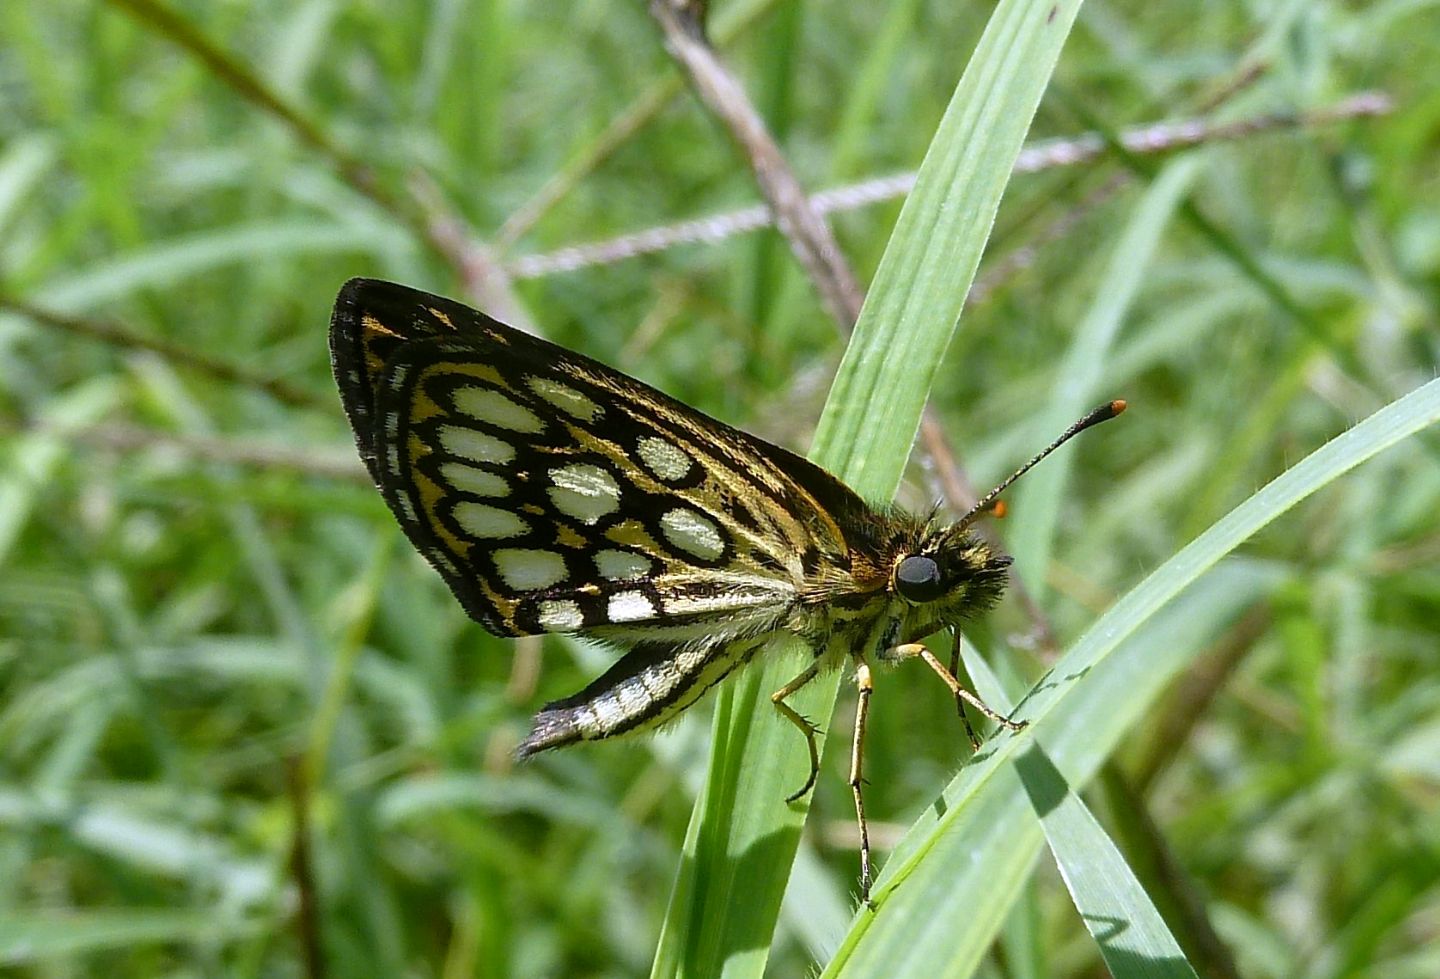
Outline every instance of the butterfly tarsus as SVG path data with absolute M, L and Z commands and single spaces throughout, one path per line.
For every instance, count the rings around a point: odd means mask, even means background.
M 818 726 L 806 718 L 785 702 L 787 698 L 809 683 L 818 675 L 821 660 L 817 658 L 799 674 L 771 695 L 772 703 L 782 715 L 802 733 L 806 740 L 810 765 L 807 777 L 800 789 L 786 797 L 787 804 L 796 802 L 805 796 L 815 785 L 819 770 L 819 754 L 815 736 L 821 732 Z

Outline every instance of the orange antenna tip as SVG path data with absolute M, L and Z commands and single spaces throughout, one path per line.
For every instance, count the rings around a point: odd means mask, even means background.
M 965 528 L 980 514 L 997 508 L 998 496 L 1019 478 L 1051 453 L 1077 434 L 1093 426 L 1116 417 L 1126 409 L 1127 403 L 1123 400 L 1116 399 L 1097 406 L 1073 424 L 1054 441 L 992 490 L 972 507 L 957 523 L 958 528 Z

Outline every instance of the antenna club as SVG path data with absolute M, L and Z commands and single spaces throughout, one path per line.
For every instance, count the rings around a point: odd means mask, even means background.
M 1099 405 L 1073 424 L 1054 441 L 992 490 L 961 517 L 956 526 L 962 530 L 970 525 L 981 514 L 996 509 L 1000 494 L 1034 466 L 1070 439 L 1090 427 L 1118 416 L 1127 408 L 1127 402 L 1117 399 Z

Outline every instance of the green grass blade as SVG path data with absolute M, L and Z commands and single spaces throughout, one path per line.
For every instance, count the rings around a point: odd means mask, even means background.
M 55 150 L 51 140 L 36 134 L 11 140 L 0 156 L 0 233 L 10 232 L 11 219 L 20 209 L 44 178 L 46 170 L 53 162 Z
M 1100 949 L 1108 971 L 1117 979 L 1133 976 L 1185 979 L 1196 975 L 1165 922 L 1120 851 L 1038 742 L 1015 762 L 1018 775 L 1077 910 Z M 1003 712 L 1011 711 L 1015 699 L 1007 695 L 997 676 L 969 643 L 961 650 L 976 691 L 986 703 Z
M 1015 159 L 1079 5 L 1077 0 L 1059 3 L 1006 0 L 995 11 L 942 120 L 879 267 L 817 432 L 812 457 L 839 474 L 867 499 L 888 500 L 897 488 L 932 380 L 950 340 Z M 806 766 L 802 738 L 772 710 L 768 697 L 799 670 L 804 653 L 771 650 L 763 662 L 723 689 L 717 707 L 709 777 L 691 824 L 651 975 L 740 976 L 761 974 L 804 818 L 805 802 L 787 807 L 783 798 L 802 782 Z M 808 716 L 827 718 L 839 683 L 834 675 L 812 685 L 791 701 Z
M 1019 735 L 998 735 L 953 781 L 900 842 L 883 869 L 875 894 L 878 912 L 861 912 L 826 975 L 934 975 L 940 958 L 972 967 L 987 947 L 1020 883 L 1014 869 L 1029 866 L 1040 837 L 1012 764 L 1035 743 L 1043 744 L 1058 770 L 1073 787 L 1081 787 L 1171 676 L 1185 665 L 1195 645 L 1177 638 L 1200 623 L 1223 621 L 1225 605 L 1186 609 L 1183 617 L 1167 606 L 1184 592 L 1183 607 L 1216 590 L 1216 583 L 1234 579 L 1234 572 L 1208 574 L 1224 556 L 1290 508 L 1355 467 L 1440 420 L 1440 380 L 1434 380 L 1389 405 L 1325 445 L 1256 493 L 1163 565 L 1101 617 L 1022 702 L 1015 716 L 1031 722 Z M 1238 594 L 1259 592 L 1264 583 L 1254 571 L 1239 578 Z M 914 970 L 896 967 L 908 959 Z
M 257 927 L 223 912 L 180 911 L 143 909 L 136 910 L 109 909 L 101 911 L 24 912 L 7 914 L 0 921 L 0 964 L 12 966 L 31 965 L 84 953 L 107 952 L 131 952 L 143 946 L 198 942 L 209 944 L 233 940 L 256 931 Z
M 1016 769 L 1059 866 L 1063 880 L 1086 927 L 1099 946 L 1106 965 L 1113 978 L 1144 977 L 1151 979 L 1193 979 L 1196 975 L 1170 931 L 1115 844 L 1039 744 L 1034 744 L 1016 762 Z
M 1080 3 L 1014 1 L 998 5 L 943 118 L 887 246 L 817 430 L 812 456 L 869 499 L 888 500 L 894 495 L 932 383 L 965 300 L 1013 164 Z
M 295 257 L 326 253 L 395 255 L 405 253 L 412 246 L 402 234 L 370 224 L 340 224 L 312 219 L 263 221 L 182 236 L 160 243 L 152 243 L 122 257 L 112 257 L 38 286 L 31 294 L 43 298 L 45 306 L 63 312 L 85 311 L 115 302 L 142 289 L 171 287 L 217 268 L 286 256 Z

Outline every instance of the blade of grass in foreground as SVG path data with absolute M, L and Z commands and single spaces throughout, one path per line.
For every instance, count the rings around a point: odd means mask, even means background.
M 928 391 L 951 336 L 1015 160 L 1079 6 L 1079 0 L 1002 0 L 991 18 L 931 144 L 880 265 L 820 423 L 812 455 L 870 500 L 889 500 L 898 485 Z M 803 740 L 772 710 L 768 696 L 801 668 L 798 643 L 786 643 L 790 651 L 766 650 L 765 661 L 722 689 L 716 712 L 710 772 L 692 817 L 652 976 L 748 976 L 762 973 L 808 799 L 790 807 L 782 800 L 802 782 L 807 765 Z M 834 675 L 813 684 L 791 701 L 803 714 L 823 720 L 829 716 L 839 681 Z
M 1015 763 L 1023 786 L 1072 899 L 1087 929 L 1096 941 L 1110 973 L 1116 979 L 1137 975 L 1153 979 L 1193 979 L 1196 974 L 1165 922 L 1120 851 L 1038 743 Z M 976 691 L 986 703 L 1006 714 L 1013 709 L 1014 701 L 986 662 L 967 642 L 962 653 Z M 1188 648 L 1202 648 L 1210 639 L 1194 613 L 1197 588 L 1167 611 L 1179 610 L 1192 625 Z M 1231 587 L 1223 604 L 1212 605 L 1205 616 L 1207 625 L 1222 619 L 1229 608 L 1248 602 L 1260 589 Z M 1243 573 L 1232 575 L 1236 586 L 1245 586 L 1252 576 Z M 1163 620 L 1152 620 L 1148 632 L 1159 635 Z M 1184 637 L 1165 636 L 1172 646 L 1180 645 Z M 1223 582 L 1215 592 L 1227 590 Z
M 1090 629 L 1031 692 L 1014 715 L 1032 722 L 1024 732 L 996 735 L 906 834 L 883 868 L 875 893 L 877 912 L 861 911 L 826 975 L 835 976 L 968 974 L 960 965 L 978 963 L 1024 878 L 1012 869 L 1028 867 L 1041 840 L 1033 819 L 1018 818 L 1029 808 L 1012 764 L 1039 743 L 1074 791 L 1084 786 L 1127 728 L 1163 689 L 1164 682 L 1188 662 L 1157 628 L 1154 642 L 1136 642 L 1138 632 L 1182 593 L 1202 592 L 1218 575 L 1209 573 L 1226 554 L 1300 501 L 1382 451 L 1440 421 L 1440 380 L 1434 380 L 1387 406 L 1317 450 L 1223 518 L 1125 596 Z M 1217 615 L 1200 611 L 1185 618 L 1202 622 Z M 941 961 L 955 965 L 954 973 L 938 968 Z M 1172 616 L 1176 629 L 1185 622 Z
M 1016 768 L 1057 862 L 1069 893 L 1114 979 L 1142 976 L 1152 979 L 1194 979 L 1197 975 L 1117 847 L 1038 743 L 1016 761 Z

